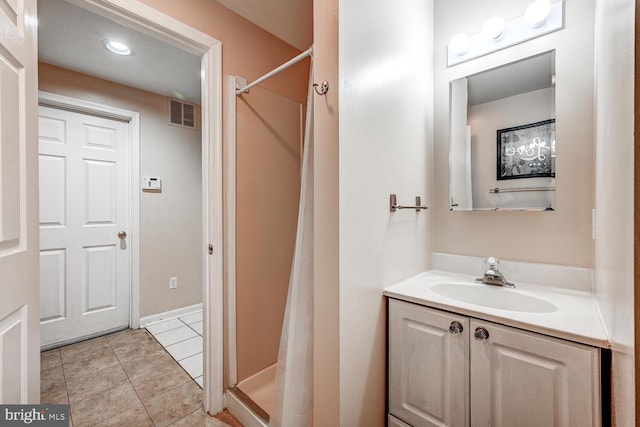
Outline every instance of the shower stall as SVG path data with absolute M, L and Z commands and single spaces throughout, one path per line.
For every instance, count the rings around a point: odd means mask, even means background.
M 227 296 L 226 383 L 229 409 L 245 426 L 288 425 L 282 418 L 283 408 L 292 403 L 286 382 L 293 365 L 298 366 L 299 351 L 292 348 L 293 343 L 298 348 L 300 341 L 294 334 L 304 336 L 302 360 L 307 358 L 306 346 L 310 344 L 310 294 L 299 283 L 309 284 L 309 255 L 302 250 L 305 246 L 304 229 L 309 229 L 310 209 L 304 209 L 312 200 L 310 180 L 305 178 L 310 175 L 310 108 L 312 101 L 308 93 L 306 104 L 257 85 L 310 56 L 310 49 L 246 86 L 236 84 L 243 80 L 229 76 L 227 83 L 229 96 L 227 175 L 236 181 L 227 184 L 227 219 L 230 238 L 230 266 L 227 272 Z M 298 322 L 297 309 L 309 305 L 306 318 Z M 294 72 L 299 73 L 305 69 L 302 63 Z M 304 257 L 307 264 L 300 263 Z

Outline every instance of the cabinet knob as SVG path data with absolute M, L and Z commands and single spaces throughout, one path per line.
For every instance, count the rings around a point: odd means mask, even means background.
M 481 327 L 477 327 L 474 332 L 474 338 L 478 341 L 484 341 L 489 338 L 489 333 L 485 328 Z
M 454 321 L 450 324 L 449 329 L 450 334 L 454 335 L 458 335 L 462 333 L 463 331 L 463 327 L 461 323 L 457 321 Z

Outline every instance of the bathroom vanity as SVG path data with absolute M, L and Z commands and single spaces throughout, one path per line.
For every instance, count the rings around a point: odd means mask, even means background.
M 588 292 L 520 284 L 514 290 L 474 282 L 474 277 L 430 270 L 385 289 L 388 302 L 388 410 L 389 426 L 398 427 L 449 426 L 516 426 L 520 427 L 567 426 L 601 426 L 608 417 L 607 392 L 602 392 L 609 371 L 608 342 L 595 302 Z

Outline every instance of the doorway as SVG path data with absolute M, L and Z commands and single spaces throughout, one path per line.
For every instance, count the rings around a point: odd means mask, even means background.
M 41 342 L 43 349 L 128 327 L 130 322 L 131 266 L 131 247 L 138 248 L 137 241 L 132 245 L 130 236 L 133 217 L 138 215 L 137 205 L 131 201 L 130 192 L 132 177 L 139 169 L 132 166 L 131 158 L 137 158 L 138 144 L 137 134 L 132 133 L 131 119 L 138 120 L 137 113 L 84 103 L 79 100 L 41 93 L 39 110 L 40 236 L 41 284 L 40 288 Z
M 199 252 L 203 259 L 202 278 L 203 285 L 204 329 L 207 333 L 204 337 L 204 348 L 205 356 L 212 348 L 217 350 L 211 353 L 211 357 L 204 357 L 204 395 L 203 399 L 205 410 L 211 413 L 220 412 L 223 408 L 222 391 L 222 274 L 223 256 L 222 251 L 208 252 L 209 245 L 222 248 L 222 203 L 221 132 L 221 42 L 160 13 L 153 9 L 133 0 L 87 0 L 73 1 L 73 3 L 100 15 L 116 21 L 121 24 L 145 33 L 174 46 L 201 57 L 202 113 L 201 133 L 202 137 L 202 210 L 203 238 Z M 139 299 L 135 287 L 139 280 L 140 273 L 133 263 L 131 300 L 132 304 L 132 313 L 129 324 L 133 329 L 140 326 Z

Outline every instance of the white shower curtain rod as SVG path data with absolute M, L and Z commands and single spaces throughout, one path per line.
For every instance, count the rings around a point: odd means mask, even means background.
M 252 82 L 245 87 L 236 91 L 237 97 L 243 93 L 247 92 L 252 88 L 275 75 L 288 68 L 292 66 L 306 58 L 312 55 L 312 48 L 310 47 L 309 49 L 303 52 L 294 58 L 285 63 Z

